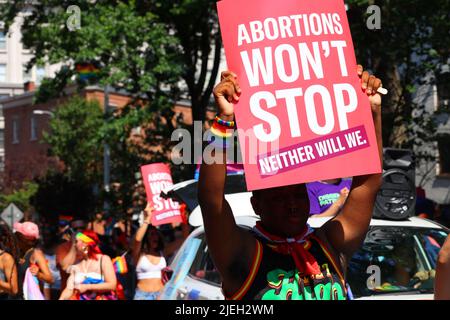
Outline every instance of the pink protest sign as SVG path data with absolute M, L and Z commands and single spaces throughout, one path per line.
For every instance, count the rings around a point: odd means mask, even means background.
M 222 35 L 228 67 L 237 74 L 242 91 L 239 103 L 234 106 L 248 190 L 253 190 L 333 178 L 376 173 L 381 171 L 374 129 L 368 97 L 362 92 L 359 78 L 356 72 L 356 61 L 343 0 L 285 0 L 281 1 L 265 0 L 224 0 L 217 3 Z
M 174 201 L 171 199 L 164 199 L 160 197 L 161 191 L 165 191 L 173 185 L 170 169 L 167 164 L 158 163 L 141 166 L 141 173 L 146 192 L 148 202 L 152 203 L 155 210 L 153 214 L 152 221 L 153 226 L 170 223 L 183 222 L 179 208 L 179 203 Z

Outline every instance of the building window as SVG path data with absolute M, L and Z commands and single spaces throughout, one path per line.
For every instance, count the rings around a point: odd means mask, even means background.
M 449 71 L 439 73 L 436 77 L 437 87 L 438 101 L 439 99 L 438 105 L 438 109 L 447 108 L 450 106 L 450 70 L 447 70 Z
M 26 64 L 24 64 L 23 67 L 23 73 L 22 71 L 23 80 L 24 84 L 26 82 L 28 82 L 32 80 L 32 72 L 31 74 L 32 68 L 31 69 L 27 71 Z
M 31 117 L 31 121 L 30 136 L 30 140 L 32 141 L 37 140 L 37 126 L 36 119 L 35 117 Z
M 450 145 L 450 136 L 448 133 L 450 130 L 450 119 L 446 118 L 448 119 L 446 123 L 442 124 L 442 128 L 439 129 L 443 132 L 438 132 L 438 136 L 437 143 L 438 141 L 439 163 L 439 175 L 450 175 L 450 150 L 448 146 Z M 438 106 L 438 110 L 444 110 L 444 111 L 450 107 L 450 66 L 448 65 L 444 65 L 440 73 L 436 77 L 437 83 Z
M 36 71 L 36 84 L 40 84 L 45 76 L 45 67 L 43 66 L 37 66 Z
M 0 82 L 6 82 L 6 64 L 0 64 Z
M 0 31 L 0 50 L 6 50 L 6 37 L 4 32 L 2 31 Z
M 19 120 L 17 119 L 13 119 L 12 124 L 12 128 L 13 130 L 12 135 L 13 133 L 12 139 L 12 143 L 15 144 L 19 143 Z
M 450 150 L 448 147 L 450 144 L 450 136 L 444 136 L 438 139 L 439 162 L 439 174 L 442 175 L 450 175 Z

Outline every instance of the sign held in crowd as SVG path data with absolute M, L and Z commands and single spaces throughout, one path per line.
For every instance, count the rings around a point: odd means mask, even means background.
M 253 190 L 345 176 L 352 176 L 380 172 L 381 168 L 368 98 L 362 91 L 356 69 L 357 65 L 343 0 L 322 1 L 312 0 L 299 1 L 291 0 L 276 2 L 269 0 L 249 0 L 242 3 L 235 0 L 218 1 L 219 16 L 228 67 L 237 74 L 242 93 L 235 110 L 248 190 Z M 257 139 L 258 151 L 248 149 L 254 145 L 245 142 L 248 130 Z
M 170 199 L 163 199 L 160 195 L 162 191 L 165 191 L 173 185 L 170 169 L 168 165 L 163 163 L 156 163 L 152 164 L 141 166 L 141 173 L 146 192 L 148 202 L 152 204 L 155 210 L 152 217 L 152 224 L 156 226 L 162 224 L 182 222 L 182 220 L 179 203 Z

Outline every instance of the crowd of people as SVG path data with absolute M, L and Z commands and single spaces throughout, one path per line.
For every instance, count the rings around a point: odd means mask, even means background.
M 105 218 L 104 214 L 98 212 L 90 222 L 60 215 L 57 232 L 47 226 L 41 226 L 29 221 L 17 223 L 11 229 L 5 221 L 0 220 L 0 300 L 139 300 L 157 300 L 168 278 L 170 260 L 192 230 L 187 223 L 174 226 L 155 227 L 151 224 L 153 209 L 149 203 L 143 211 L 140 223 L 127 226 L 124 221 L 113 222 Z M 285 218 L 296 226 L 300 225 L 300 212 L 309 208 L 309 217 L 329 217 L 340 215 L 347 200 L 352 186 L 352 179 L 333 179 L 306 184 L 306 186 L 292 186 L 278 189 L 270 197 L 262 191 L 255 192 L 252 201 L 256 213 L 264 216 L 266 210 L 272 210 L 281 215 L 270 203 L 272 197 L 282 197 L 287 205 L 293 205 Z M 336 283 L 340 283 L 341 291 L 336 291 L 336 298 L 351 297 L 351 289 L 345 282 L 342 271 L 337 262 L 341 259 L 325 236 L 306 227 L 302 238 L 313 237 L 312 246 L 314 250 L 303 251 L 297 247 L 298 252 L 293 260 L 285 253 L 293 249 L 261 222 L 257 224 L 255 231 L 261 251 L 267 251 L 267 243 L 273 241 L 279 243 L 275 254 L 271 253 L 265 260 L 261 257 L 260 263 L 266 271 L 280 263 L 286 267 L 292 260 L 307 274 L 317 272 L 313 267 L 327 264 L 330 275 Z M 441 250 L 437 259 L 436 290 L 436 299 L 450 299 L 450 278 L 450 240 L 447 240 Z M 249 298 L 249 291 L 237 293 L 237 297 Z M 262 297 L 269 291 L 265 288 L 262 293 L 250 292 Z M 218 266 L 223 262 L 212 253 Z M 295 204 L 299 199 L 305 202 L 303 206 Z M 320 264 L 313 263 L 315 259 L 320 259 Z M 234 279 L 239 279 L 239 274 L 233 274 Z M 246 272 L 241 272 L 242 277 L 246 276 Z M 211 222 L 206 221 L 207 229 Z M 263 283 L 262 278 L 255 280 Z
M 15 223 L 12 229 L 5 221 L 0 220 L 0 300 L 156 300 L 167 280 L 168 263 L 191 230 L 187 224 L 176 224 L 158 228 L 151 225 L 153 208 L 148 204 L 143 211 L 143 221 L 138 225 L 129 225 L 127 230 L 125 223 L 119 221 L 110 226 L 102 213 L 97 213 L 91 222 L 60 215 L 57 231 L 47 225 L 40 226 L 30 221 Z

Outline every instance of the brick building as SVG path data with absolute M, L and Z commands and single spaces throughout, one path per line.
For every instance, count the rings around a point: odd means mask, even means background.
M 76 88 L 72 86 L 66 90 L 67 97 L 54 99 L 45 103 L 33 105 L 34 87 L 32 83 L 27 85 L 23 94 L 4 99 L 0 103 L 0 108 L 2 108 L 5 121 L 5 133 L 4 137 L 5 153 L 5 165 L 3 179 L 3 188 L 5 193 L 21 186 L 23 182 L 44 175 L 49 167 L 62 168 L 63 164 L 56 159 L 48 156 L 48 145 L 42 142 L 43 132 L 49 130 L 49 123 L 53 111 L 75 94 Z M 102 88 L 95 86 L 88 86 L 79 94 L 88 100 L 96 99 L 104 107 L 104 92 Z M 109 92 L 109 107 L 114 108 L 121 108 L 129 102 L 131 98 L 125 93 Z M 192 114 L 188 103 L 178 103 L 174 107 L 175 114 L 183 114 L 184 121 L 188 124 L 192 123 Z M 141 135 L 139 128 L 132 133 Z

